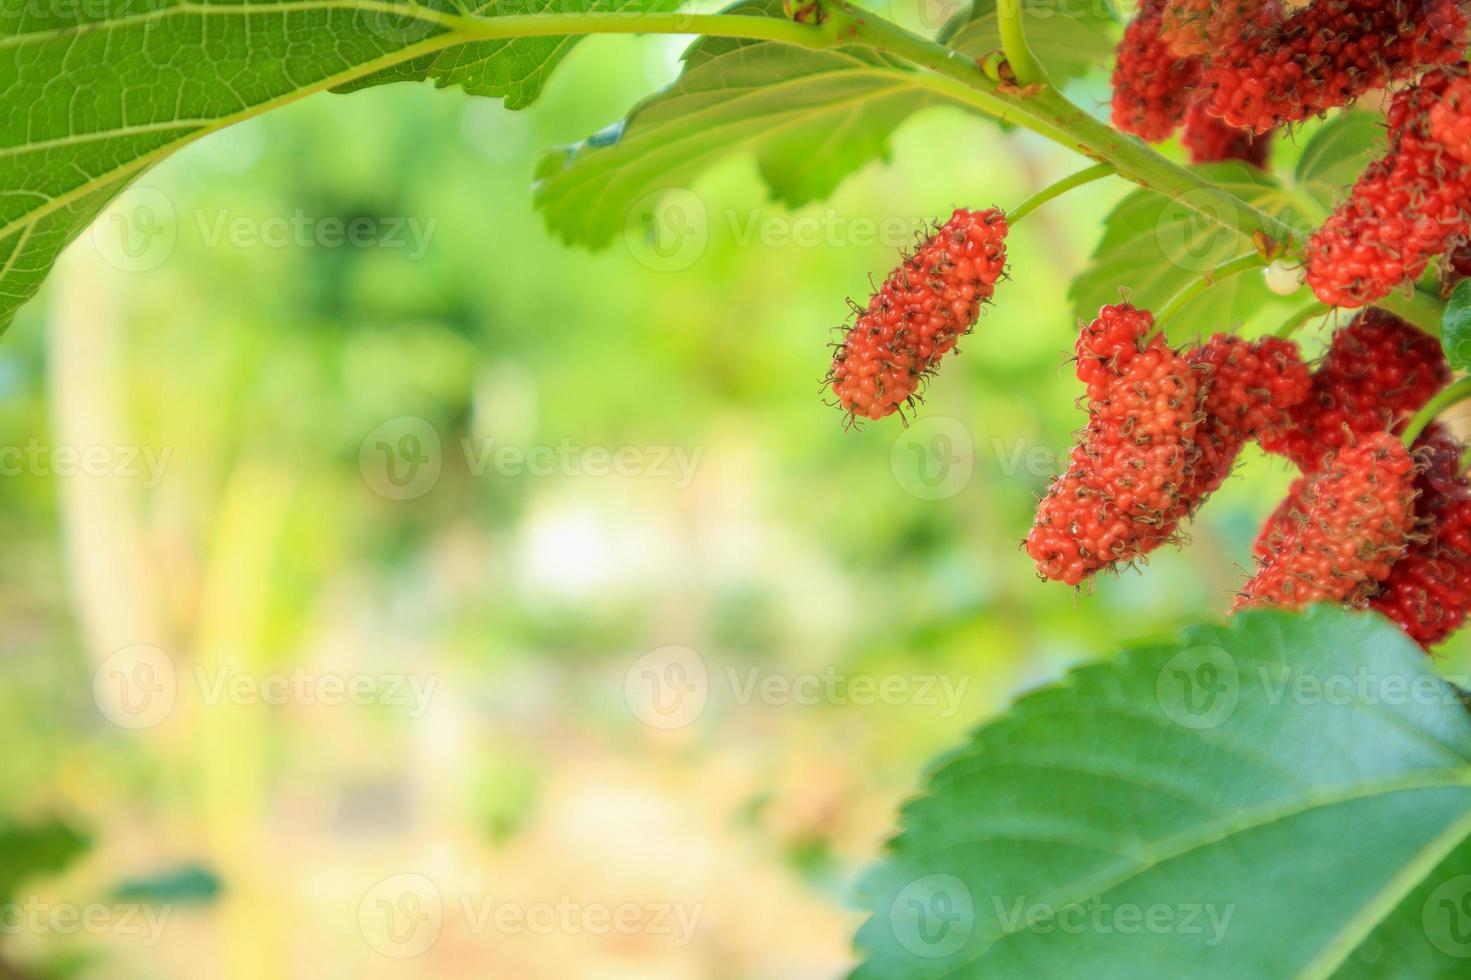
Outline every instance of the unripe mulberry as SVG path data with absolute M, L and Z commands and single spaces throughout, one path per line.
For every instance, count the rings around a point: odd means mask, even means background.
M 1349 197 L 1311 237 L 1306 247 L 1306 280 L 1319 300 L 1333 306 L 1358 307 L 1374 302 L 1401 284 L 1418 279 L 1431 258 L 1468 233 L 1467 208 L 1471 201 L 1471 165 L 1449 154 L 1430 133 L 1429 111 L 1460 76 L 1444 71 L 1428 73 L 1418 84 L 1393 96 L 1388 113 L 1390 144 L 1386 155 L 1372 163 L 1358 179 Z
M 1265 169 L 1270 147 L 1270 133 L 1258 136 L 1251 131 L 1235 127 L 1209 114 L 1200 103 L 1190 106 L 1185 118 L 1181 141 L 1189 152 L 1191 162 L 1196 164 L 1235 160 L 1243 161 L 1259 169 Z
M 1119 130 L 1137 135 L 1148 142 L 1159 142 L 1169 137 L 1185 116 L 1202 71 L 1199 58 L 1182 58 L 1172 53 L 1160 32 L 1164 0 L 1144 0 L 1126 29 L 1117 50 L 1117 60 L 1113 76 L 1112 121 Z
M 1394 621 L 1427 650 L 1461 627 L 1471 607 L 1471 483 L 1460 473 L 1464 445 L 1444 430 L 1432 430 L 1417 443 L 1425 468 L 1416 481 L 1420 492 L 1415 505 L 1419 536 L 1393 567 L 1369 605 Z
M 1322 600 L 1362 607 L 1407 549 L 1415 522 L 1416 462 L 1395 435 L 1375 432 L 1327 460 L 1322 470 L 1311 475 L 1303 486 L 1297 506 L 1286 517 L 1281 538 L 1272 541 L 1253 578 L 1244 587 L 1236 608 L 1264 604 L 1295 608 Z
M 921 382 L 977 320 L 981 304 L 989 300 L 1006 264 L 1005 238 L 1009 227 L 1000 210 L 971 211 L 960 208 L 887 277 L 859 315 L 835 354 L 828 381 L 847 415 L 878 419 L 895 411 L 913 399 Z
M 1235 126 L 1262 132 L 1348 104 L 1363 93 L 1409 77 L 1426 68 L 1456 63 L 1465 45 L 1466 21 L 1457 0 L 1316 0 L 1283 19 L 1266 12 L 1252 21 L 1210 59 L 1202 79 L 1208 111 Z
M 1450 381 L 1451 371 L 1439 342 L 1391 313 L 1371 308 L 1358 314 L 1348 326 L 1336 332 L 1326 356 L 1313 373 L 1311 394 L 1289 412 L 1289 426 L 1265 431 L 1257 437 L 1265 450 L 1285 456 L 1309 473 L 1318 467 L 1325 455 L 1368 434 L 1396 429 Z
M 1076 585 L 1099 570 L 1136 560 L 1171 536 L 1180 490 L 1192 469 L 1195 450 L 1191 432 L 1196 422 L 1198 382 L 1187 360 L 1167 346 L 1162 336 L 1146 337 L 1153 321 L 1147 312 L 1125 305 L 1105 307 L 1079 338 L 1078 372 L 1088 385 L 1090 420 L 1065 472 L 1056 479 L 1041 503 L 1025 548 L 1043 577 Z

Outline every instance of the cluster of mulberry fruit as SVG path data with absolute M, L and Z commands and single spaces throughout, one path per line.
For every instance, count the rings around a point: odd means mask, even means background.
M 1005 270 L 1007 222 L 1000 210 L 974 211 L 959 209 L 889 275 L 858 314 L 836 351 L 827 381 L 842 408 L 852 417 L 878 419 L 899 410 L 917 397 L 918 389 L 940 361 L 975 324 L 982 304 L 989 300 Z
M 1460 60 L 1465 46 L 1466 22 L 1457 0 L 1316 0 L 1287 15 L 1273 6 L 1240 21 L 1230 41 L 1210 58 L 1201 77 L 1207 110 L 1232 125 L 1260 133 L 1348 104 L 1366 92 L 1409 78 L 1424 68 L 1454 64 Z
M 1288 411 L 1310 394 L 1310 374 L 1291 343 L 1271 337 L 1252 343 L 1223 334 L 1189 350 L 1171 350 L 1162 334 L 1150 334 L 1154 318 L 1147 312 L 1126 304 L 1103 307 L 1097 319 L 1084 328 L 1077 344 L 1077 374 L 1087 387 L 1088 423 L 1064 473 L 1058 477 L 1041 502 L 1025 548 L 1043 577 L 1075 585 L 1101 570 L 1134 562 L 1175 537 L 1178 528 L 1226 478 L 1245 443 L 1287 425 Z
M 1467 236 L 1471 211 L 1471 164 L 1456 155 L 1465 152 L 1465 117 L 1458 111 L 1466 81 L 1462 68 L 1429 72 L 1419 83 L 1394 95 L 1388 110 L 1389 144 L 1385 155 L 1371 164 L 1355 184 L 1349 197 L 1308 241 L 1306 279 L 1318 298 L 1329 305 L 1355 307 L 1370 304 L 1422 275 L 1430 260 Z M 1456 154 L 1440 140 L 1437 133 L 1456 141 Z
M 1140 560 L 1156 547 L 1178 539 L 1177 528 L 1220 486 L 1248 441 L 1290 458 L 1303 473 L 1267 521 L 1255 545 L 1257 568 L 1238 596 L 1236 607 L 1265 604 L 1295 608 L 1320 600 L 1379 609 L 1427 647 L 1450 635 L 1471 608 L 1471 482 L 1459 474 L 1463 445 L 1443 429 L 1434 429 L 1409 450 L 1398 435 L 1410 417 L 1445 386 L 1451 374 L 1436 341 L 1379 309 L 1366 311 L 1336 334 L 1327 356 L 1311 372 L 1292 342 L 1272 336 L 1253 342 L 1222 334 L 1184 350 L 1172 350 L 1151 330 L 1152 316 L 1129 305 L 1105 307 L 1078 339 L 1077 375 L 1086 387 L 1089 420 L 1067 466 L 1042 499 L 1025 548 L 1043 578 L 1077 585 L 1096 573 Z

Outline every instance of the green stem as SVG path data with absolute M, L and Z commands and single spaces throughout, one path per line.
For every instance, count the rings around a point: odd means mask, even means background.
M 1008 226 L 1013 227 L 1030 212 L 1070 190 L 1104 178 L 1116 172 L 1111 164 L 1101 163 L 1084 169 L 1059 180 L 1028 198 L 1021 204 L 1007 213 Z
M 1005 58 L 1017 82 L 1021 85 L 1049 84 L 1044 70 L 1035 57 L 1026 38 L 1023 23 L 1023 0 L 997 0 L 998 30 Z
M 1448 408 L 1471 397 L 1471 378 L 1462 378 L 1441 391 L 1416 413 L 1407 424 L 1402 436 L 1405 447 L 1412 447 L 1427 427 L 1443 412 Z
M 1280 338 L 1289 338 L 1308 321 L 1316 317 L 1326 315 L 1332 312 L 1332 308 L 1320 302 L 1315 302 L 1291 315 L 1273 334 Z
M 1187 285 L 1158 310 L 1155 317 L 1155 330 L 1163 329 L 1163 324 L 1199 295 L 1222 280 L 1255 268 L 1262 268 L 1266 262 L 1257 252 L 1251 252 L 1228 261 L 1208 271 Z
M 446 12 L 390 0 L 339 0 L 341 7 L 420 19 L 444 28 L 447 36 L 433 38 L 435 50 L 452 45 L 455 40 L 496 40 L 525 36 L 562 36 L 607 33 L 692 34 L 777 42 L 817 50 L 854 42 L 903 59 L 926 71 L 905 74 L 906 81 L 1003 121 L 1010 122 L 1111 167 L 1122 177 L 1172 200 L 1176 205 L 1251 239 L 1264 237 L 1281 246 L 1283 254 L 1301 254 L 1304 237 L 1281 221 L 1190 170 L 1170 161 L 1137 139 L 1118 132 L 1083 111 L 1050 86 L 1008 87 L 988 78 L 972 58 L 910 32 L 845 0 L 819 0 L 826 19 L 819 27 L 773 17 L 721 14 L 596 12 L 485 17 Z M 1025 43 L 1020 20 L 1020 0 L 1001 0 L 1008 14 L 999 18 L 1005 52 L 1019 80 L 1037 66 L 1037 80 L 1046 81 Z M 1377 304 L 1431 333 L 1438 333 L 1443 304 L 1425 292 L 1391 295 Z

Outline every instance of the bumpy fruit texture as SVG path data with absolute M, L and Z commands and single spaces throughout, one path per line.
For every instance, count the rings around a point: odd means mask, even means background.
M 1192 438 L 1199 388 L 1191 365 L 1159 336 L 1146 339 L 1153 317 L 1125 304 L 1104 307 L 1078 340 L 1078 375 L 1088 385 L 1090 420 L 1066 470 L 1055 481 L 1039 505 L 1036 522 L 1025 544 L 1042 577 L 1077 585 L 1096 571 L 1138 559 L 1170 537 L 1180 489 L 1191 469 L 1195 450 Z
M 1116 127 L 1150 142 L 1159 142 L 1169 137 L 1183 120 L 1200 77 L 1201 64 L 1198 58 L 1182 58 L 1172 53 L 1160 31 L 1164 0 L 1145 0 L 1126 29 L 1117 50 L 1117 61 L 1113 76 L 1112 121 Z
M 1190 106 L 1184 121 L 1182 140 L 1193 164 L 1210 163 L 1231 160 L 1240 160 L 1260 169 L 1265 168 L 1270 146 L 1270 134 L 1258 136 L 1249 131 L 1235 127 L 1209 114 L 1200 103 Z
M 1466 41 L 1466 19 L 1456 0 L 1315 0 L 1285 18 L 1266 11 L 1246 24 L 1211 57 L 1202 77 L 1208 111 L 1232 124 L 1259 133 L 1346 105 L 1364 93 L 1413 76 L 1420 69 L 1453 64 L 1459 60 Z
M 1287 428 L 1269 429 L 1257 437 L 1265 450 L 1288 457 L 1306 472 L 1317 470 L 1326 455 L 1372 433 L 1396 429 L 1448 383 L 1451 373 L 1439 342 L 1390 313 L 1371 308 L 1358 314 L 1351 323 L 1334 334 L 1328 353 L 1313 373 L 1311 394 L 1291 410 Z
M 1448 153 L 1432 134 L 1428 114 L 1460 75 L 1438 70 L 1423 77 L 1419 84 L 1394 95 L 1388 113 L 1390 142 L 1387 154 L 1364 170 L 1350 196 L 1308 241 L 1306 280 L 1319 300 L 1332 306 L 1362 307 L 1388 294 L 1395 286 L 1418 279 L 1430 260 L 1468 233 L 1467 206 L 1471 199 L 1471 165 Z
M 1363 607 L 1408 547 L 1415 524 L 1416 464 L 1409 452 L 1392 433 L 1375 433 L 1340 451 L 1307 480 L 1278 537 L 1270 541 L 1255 576 L 1247 583 L 1236 603 L 1237 608 L 1263 604 L 1297 608 L 1321 600 Z
M 1231 335 L 1219 334 L 1186 355 L 1200 380 L 1201 416 L 1192 434 L 1197 448 L 1193 467 L 1181 495 L 1192 513 L 1228 477 L 1240 451 L 1250 439 L 1279 439 L 1291 423 L 1291 410 L 1304 402 L 1312 391 L 1312 377 L 1294 342 L 1269 336 L 1252 343 Z
M 1173 54 L 1183 57 L 1207 55 L 1224 44 L 1249 21 L 1257 16 L 1266 5 L 1262 0 L 1165 0 L 1161 17 L 1161 32 Z
M 996 283 L 1005 271 L 1007 222 L 1003 213 L 995 209 L 976 211 L 959 209 L 886 278 L 859 315 L 836 352 L 828 379 L 841 406 L 851 416 L 880 419 L 914 399 L 919 386 L 940 360 L 975 323 L 982 304 L 991 298 Z
M 1431 136 L 1452 155 L 1464 162 L 1471 161 L 1471 78 L 1459 77 L 1450 81 L 1443 94 L 1442 99 L 1431 106 L 1429 112 L 1429 123 Z
M 1415 507 L 1418 537 L 1395 564 L 1369 605 L 1393 620 L 1427 650 L 1462 626 L 1471 607 L 1471 482 L 1460 474 L 1464 444 L 1443 430 L 1433 430 L 1420 440 L 1417 451 L 1424 461 L 1424 469 L 1416 481 L 1419 491 Z

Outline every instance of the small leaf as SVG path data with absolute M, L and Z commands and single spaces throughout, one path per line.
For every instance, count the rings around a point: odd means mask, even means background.
M 1059 0 L 1025 0 L 1024 25 L 1029 45 L 1053 82 L 1059 83 L 1108 67 L 1117 39 L 1118 18 L 1108 0 L 1080 4 Z M 996 0 L 976 0 L 968 17 L 954 19 L 942 34 L 948 45 L 977 59 L 1001 47 Z
M 61 820 L 53 819 L 31 824 L 12 823 L 0 827 L 0 903 L 9 902 L 22 882 L 31 878 L 60 873 L 90 849 L 91 842 L 88 836 Z
M 1471 371 L 1471 278 L 1457 283 L 1448 299 L 1442 322 L 1441 343 L 1452 368 L 1459 371 Z
M 887 157 L 889 136 L 910 114 L 939 100 L 913 84 L 911 71 L 873 50 L 854 46 L 812 52 L 780 44 L 707 37 L 697 41 L 685 52 L 685 67 L 677 82 L 635 107 L 612 141 L 603 135 L 548 154 L 538 164 L 535 198 L 550 227 L 571 242 L 597 247 L 637 224 L 663 192 L 684 187 L 716 160 L 740 149 L 754 153 L 761 174 L 776 200 L 793 207 L 828 195 L 843 178 L 867 162 Z M 732 7 L 727 13 L 769 16 L 779 2 Z M 704 205 L 692 198 L 684 211 L 700 211 Z M 685 214 L 681 221 L 700 222 L 700 214 Z
M 1300 614 L 1265 609 L 1236 615 L 1226 626 L 1192 628 L 1177 642 L 1128 651 L 1113 662 L 1077 668 L 1064 682 L 1029 695 L 937 764 L 923 796 L 907 805 L 889 857 L 863 882 L 864 903 L 872 914 L 856 938 L 867 957 L 854 976 L 887 980 L 1008 977 L 1195 978 L 1366 976 L 1462 977 L 1471 947 L 1471 723 L 1458 690 L 1439 677 L 1419 648 L 1382 617 L 1325 606 Z
M 1092 320 L 1102 305 L 1119 302 L 1121 291 L 1140 307 L 1158 310 L 1184 287 L 1226 261 L 1253 250 L 1251 239 L 1198 213 L 1196 206 L 1217 207 L 1212 198 L 1168 198 L 1148 190 L 1137 190 L 1125 198 L 1105 219 L 1104 233 L 1087 268 L 1073 281 L 1069 292 L 1077 319 Z M 1244 323 L 1270 321 L 1291 304 L 1269 290 L 1260 272 L 1249 271 L 1218 282 L 1183 307 L 1167 324 L 1171 337 L 1177 340 L 1234 328 Z M 1196 168 L 1229 192 L 1291 224 L 1304 224 L 1290 192 L 1269 175 L 1244 164 L 1232 162 Z M 1226 222 L 1234 228 L 1243 225 L 1241 216 L 1225 215 Z
M 221 883 L 216 875 L 207 868 L 193 864 L 186 864 L 147 876 L 124 880 L 113 889 L 112 898 L 120 902 L 148 903 L 161 905 L 208 904 L 216 900 L 222 889 Z

